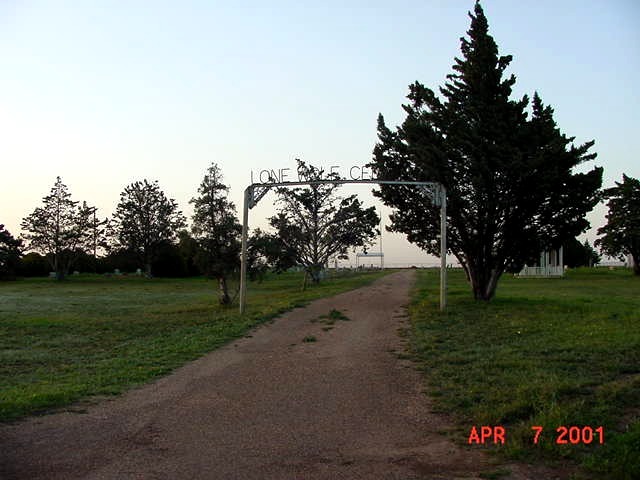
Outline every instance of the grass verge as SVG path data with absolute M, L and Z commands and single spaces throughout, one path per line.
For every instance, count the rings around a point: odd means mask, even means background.
M 130 387 L 142 384 L 245 334 L 253 327 L 285 311 L 318 298 L 332 295 L 365 285 L 380 277 L 383 273 L 375 272 L 333 278 L 301 291 L 302 275 L 293 273 L 269 276 L 261 283 L 249 283 L 247 313 L 240 318 L 236 306 L 224 308 L 217 304 L 215 283 L 201 278 L 189 279 L 147 279 L 134 277 L 79 276 L 60 283 L 47 279 L 31 279 L 0 283 L 0 421 L 14 420 L 24 416 L 48 411 L 90 396 L 117 394 Z
M 502 425 L 507 432 L 505 444 L 490 447 L 506 457 L 530 462 L 569 459 L 607 478 L 640 479 L 640 278 L 635 278 L 626 270 L 585 270 L 570 271 L 564 279 L 520 279 L 505 275 L 499 285 L 497 297 L 488 304 L 473 301 L 463 272 L 454 270 L 449 275 L 449 305 L 445 314 L 438 311 L 438 272 L 420 271 L 411 306 L 413 352 L 430 384 L 429 392 L 441 410 L 454 413 L 459 422 L 458 427 L 452 434 L 461 443 L 466 443 L 472 426 Z M 604 445 L 597 441 L 557 444 L 559 426 L 604 427 Z M 544 430 L 535 445 L 533 426 L 542 426 Z

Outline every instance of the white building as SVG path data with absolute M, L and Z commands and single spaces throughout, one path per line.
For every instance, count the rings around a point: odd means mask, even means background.
M 521 277 L 561 277 L 564 275 L 563 254 L 563 248 L 561 247 L 558 249 L 541 252 L 538 266 L 526 266 L 517 275 Z

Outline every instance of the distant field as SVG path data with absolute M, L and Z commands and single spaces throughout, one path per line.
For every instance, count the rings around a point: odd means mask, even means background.
M 502 425 L 507 431 L 506 445 L 490 448 L 509 457 L 531 461 L 569 457 L 596 472 L 596 478 L 640 479 L 640 278 L 634 278 L 629 270 L 585 269 L 570 272 L 564 279 L 519 279 L 505 275 L 499 285 L 496 299 L 489 304 L 475 303 L 472 298 L 462 271 L 451 271 L 448 312 L 441 314 L 438 310 L 438 272 L 420 271 L 411 309 L 413 349 L 430 384 L 429 393 L 435 398 L 438 408 L 453 413 L 459 421 L 458 429 L 451 433 L 459 442 L 467 443 L 472 425 Z M 559 426 L 604 427 L 604 445 L 599 445 L 596 433 L 593 441 L 562 445 L 555 443 L 560 434 L 556 430 Z M 533 444 L 534 432 L 532 426 L 544 426 L 538 445 Z
M 144 383 L 245 334 L 252 327 L 284 311 L 313 299 L 331 295 L 367 284 L 383 275 L 379 272 L 357 274 L 328 280 L 301 292 L 302 274 L 270 275 L 261 283 L 252 282 L 249 287 L 249 302 L 246 315 L 241 318 L 236 305 L 224 309 L 217 304 L 215 282 L 202 279 L 147 279 L 135 277 L 78 276 L 59 283 L 49 279 L 29 279 L 12 282 L 0 282 L 0 421 L 5 421 L 63 406 L 88 396 L 116 394 L 130 387 Z

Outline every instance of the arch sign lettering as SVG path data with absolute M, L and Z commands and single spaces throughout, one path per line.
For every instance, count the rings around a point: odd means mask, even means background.
M 290 168 L 281 168 L 279 169 L 266 169 L 255 171 L 251 171 L 251 184 L 256 184 L 279 183 L 296 181 L 298 182 L 308 180 L 299 172 L 295 172 Z M 366 166 L 359 166 L 355 165 L 349 167 L 331 166 L 325 172 L 325 179 L 333 179 L 336 173 L 340 179 L 349 180 L 375 180 L 372 172 L 370 168 Z

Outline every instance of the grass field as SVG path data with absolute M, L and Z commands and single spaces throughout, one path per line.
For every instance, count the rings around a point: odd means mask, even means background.
M 499 284 L 497 296 L 490 304 L 474 303 L 462 271 L 451 271 L 447 313 L 438 312 L 438 272 L 420 271 L 411 307 L 412 327 L 411 336 L 414 353 L 430 385 L 429 393 L 435 398 L 437 407 L 453 414 L 459 421 L 457 430 L 450 432 L 460 443 L 467 443 L 472 425 L 502 425 L 507 431 L 505 444 L 489 448 L 509 457 L 532 462 L 568 458 L 579 463 L 598 478 L 640 479 L 640 278 L 634 278 L 628 270 L 572 270 L 564 279 L 520 279 L 505 275 Z M 604 427 L 604 444 L 600 446 L 598 434 L 588 445 L 589 433 L 576 444 L 557 444 L 559 426 Z M 531 426 L 543 426 L 538 444 L 533 443 L 535 433 Z
M 270 275 L 262 284 L 250 283 L 245 317 L 239 317 L 237 306 L 223 308 L 217 304 L 215 283 L 201 278 L 189 279 L 147 279 L 136 277 L 120 277 L 80 276 L 58 283 L 50 279 L 29 279 L 12 282 L 0 282 L 0 421 L 10 420 L 60 407 L 90 396 L 116 394 L 130 387 L 144 383 L 245 334 L 252 327 L 271 318 L 284 311 L 313 299 L 334 294 L 364 285 L 379 277 L 382 273 L 365 273 L 332 279 L 301 292 L 301 274 Z

